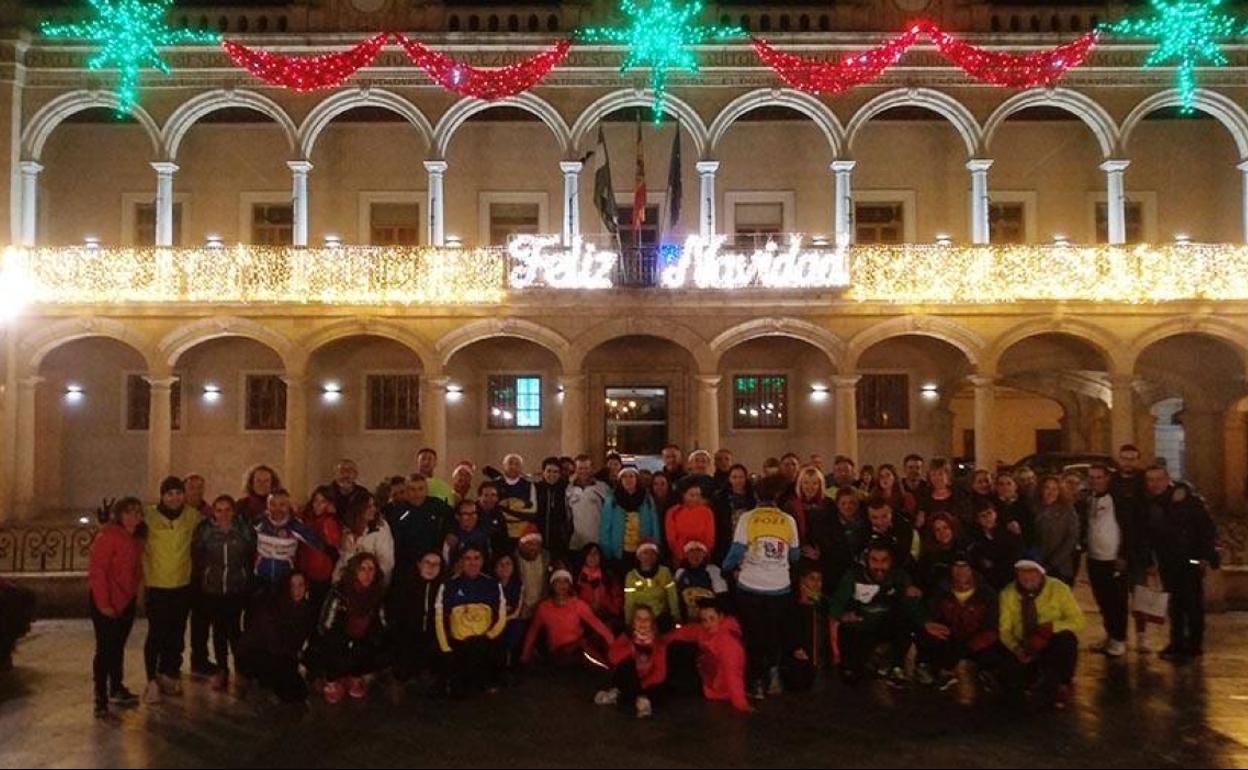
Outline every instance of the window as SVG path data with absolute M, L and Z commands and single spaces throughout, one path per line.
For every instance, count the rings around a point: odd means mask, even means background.
M 371 374 L 366 376 L 367 403 L 366 430 L 419 430 L 419 376 L 406 374 Z
M 856 387 L 856 399 L 858 426 L 861 429 L 900 430 L 909 429 L 909 376 L 905 374 L 867 374 L 862 376 Z
M 126 419 L 125 430 L 130 431 L 147 431 L 150 427 L 151 385 L 141 374 L 128 374 L 126 378 Z M 171 425 L 173 430 L 181 430 L 181 384 L 179 379 L 172 384 L 170 395 L 172 420 Z
M 133 239 L 132 243 L 136 245 L 150 245 L 156 242 L 156 207 L 154 203 L 136 203 L 134 211 Z M 172 244 L 176 245 L 181 243 L 182 223 L 182 204 L 176 201 L 173 206 L 173 227 Z
M 539 429 L 542 425 L 541 402 L 541 377 L 534 375 L 490 375 L 488 383 L 488 406 L 489 410 L 487 425 L 489 429 Z
M 293 206 L 289 204 L 269 204 L 261 203 L 252 205 L 251 236 L 251 243 L 257 245 L 290 245 L 293 241 Z
M 489 245 L 506 245 L 511 236 L 522 234 L 539 234 L 541 229 L 540 218 L 540 204 L 536 202 L 490 202 L 489 207 Z
M 373 245 L 389 246 L 404 245 L 419 245 L 421 228 L 419 204 L 394 202 L 376 203 L 370 204 L 369 218 L 369 243 Z
M 763 374 L 759 375 L 735 375 L 733 382 L 733 428 L 738 429 L 784 429 L 788 428 L 787 413 L 787 376 L 775 374 Z
M 860 244 L 901 244 L 905 239 L 905 226 L 904 203 L 900 201 L 894 202 L 859 202 L 855 204 L 855 241 Z
M 992 202 L 989 207 L 990 241 L 995 244 L 1022 244 L 1027 242 L 1026 215 L 1026 208 L 1023 202 Z
M 286 413 L 286 385 L 280 376 L 275 374 L 248 374 L 245 378 L 246 406 L 244 428 L 248 430 L 262 431 L 271 430 L 281 430 L 285 429 Z
M 784 231 L 784 204 L 779 202 L 736 203 L 734 207 L 734 233 L 737 238 L 743 238 L 779 235 Z
M 659 204 L 646 204 L 644 220 L 640 228 L 633 228 L 633 219 L 634 205 L 630 204 L 617 206 L 617 219 L 621 246 L 626 251 L 632 249 L 654 247 L 659 245 L 661 208 Z
M 1137 244 L 1144 241 L 1144 206 L 1142 201 L 1127 200 L 1124 204 L 1126 239 L 1126 244 Z M 1096 203 L 1096 235 L 1098 243 L 1108 243 L 1108 202 L 1101 201 Z

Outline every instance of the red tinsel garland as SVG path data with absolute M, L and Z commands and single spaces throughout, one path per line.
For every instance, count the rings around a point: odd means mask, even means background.
M 358 44 L 348 51 L 312 56 L 290 56 L 270 53 L 252 49 L 230 40 L 223 41 L 222 45 L 237 64 L 267 83 L 301 92 L 339 86 L 360 69 L 369 65 L 374 61 L 389 38 L 389 33 L 381 33 Z
M 840 93 L 872 81 L 881 76 L 885 70 L 896 63 L 923 31 L 922 25 L 915 25 L 905 32 L 877 47 L 861 53 L 848 55 L 837 62 L 828 62 L 780 52 L 763 40 L 755 39 L 753 45 L 760 59 L 775 70 L 779 76 L 796 89 L 812 93 Z
M 1063 76 L 1067 70 L 1082 65 L 1100 39 L 1100 32 L 1090 32 L 1075 40 L 1052 49 L 1025 54 L 1014 54 L 986 50 L 966 43 L 932 26 L 927 32 L 944 57 L 958 66 L 973 78 L 997 86 L 1016 88 L 1026 88 L 1051 85 Z
M 448 56 L 431 50 L 422 44 L 396 32 L 395 38 L 414 64 L 425 70 L 432 78 L 446 89 L 462 95 L 488 100 L 500 99 L 527 91 L 543 79 L 551 70 L 565 59 L 573 42 L 569 39 L 560 40 L 552 47 L 519 63 L 495 69 L 479 69 L 460 63 Z

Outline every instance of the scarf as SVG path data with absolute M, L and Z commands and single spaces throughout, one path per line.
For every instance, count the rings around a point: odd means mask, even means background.
M 647 491 L 639 486 L 633 493 L 628 493 L 621 485 L 617 484 L 614 490 L 614 499 L 623 511 L 628 512 L 639 512 L 647 496 Z
M 1027 640 L 1031 638 L 1039 627 L 1038 611 L 1036 601 L 1040 591 L 1028 592 L 1020 584 L 1016 585 L 1021 601 L 1023 628 L 1022 639 Z
M 378 577 L 369 588 L 362 588 L 354 579 L 351 585 L 344 593 L 344 599 L 347 611 L 346 630 L 348 637 L 357 641 L 363 639 L 367 634 L 372 624 L 372 618 L 380 605 L 384 595 L 384 589 Z

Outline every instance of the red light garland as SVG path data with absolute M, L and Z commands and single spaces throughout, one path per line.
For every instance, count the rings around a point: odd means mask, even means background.
M 993 85 L 1014 88 L 1027 88 L 1051 85 L 1062 77 L 1068 70 L 1084 63 L 1094 47 L 1099 43 L 1101 35 L 1097 31 L 1090 32 L 1075 40 L 1049 50 L 1023 54 L 1014 54 L 985 50 L 959 40 L 931 25 L 928 32 L 943 56 L 958 66 L 974 79 Z
M 237 64 L 267 83 L 302 92 L 339 86 L 360 69 L 369 65 L 374 61 L 389 38 L 389 33 L 380 33 L 346 51 L 313 56 L 287 56 L 255 50 L 229 40 L 223 41 L 222 45 Z
M 848 55 L 836 62 L 828 62 L 780 52 L 763 40 L 755 39 L 753 45 L 760 59 L 775 70 L 779 76 L 796 89 L 812 93 L 827 93 L 838 94 L 877 79 L 888 68 L 896 63 L 923 31 L 922 25 L 915 25 L 905 32 L 877 47 L 860 53 Z
M 494 100 L 511 96 L 527 91 L 547 76 L 549 72 L 566 58 L 572 44 L 570 39 L 560 40 L 552 47 L 530 58 L 515 64 L 495 69 L 480 69 L 463 64 L 448 56 L 431 50 L 422 44 L 396 32 L 395 37 L 413 63 L 425 70 L 433 79 L 446 89 L 459 94 L 486 100 Z

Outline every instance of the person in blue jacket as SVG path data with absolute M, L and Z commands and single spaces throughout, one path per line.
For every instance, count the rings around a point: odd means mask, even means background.
M 640 544 L 648 540 L 660 541 L 659 519 L 647 489 L 641 485 L 637 467 L 628 466 L 621 469 L 614 487 L 608 496 L 603 508 L 600 527 L 599 543 L 609 561 L 615 564 L 631 565 Z

